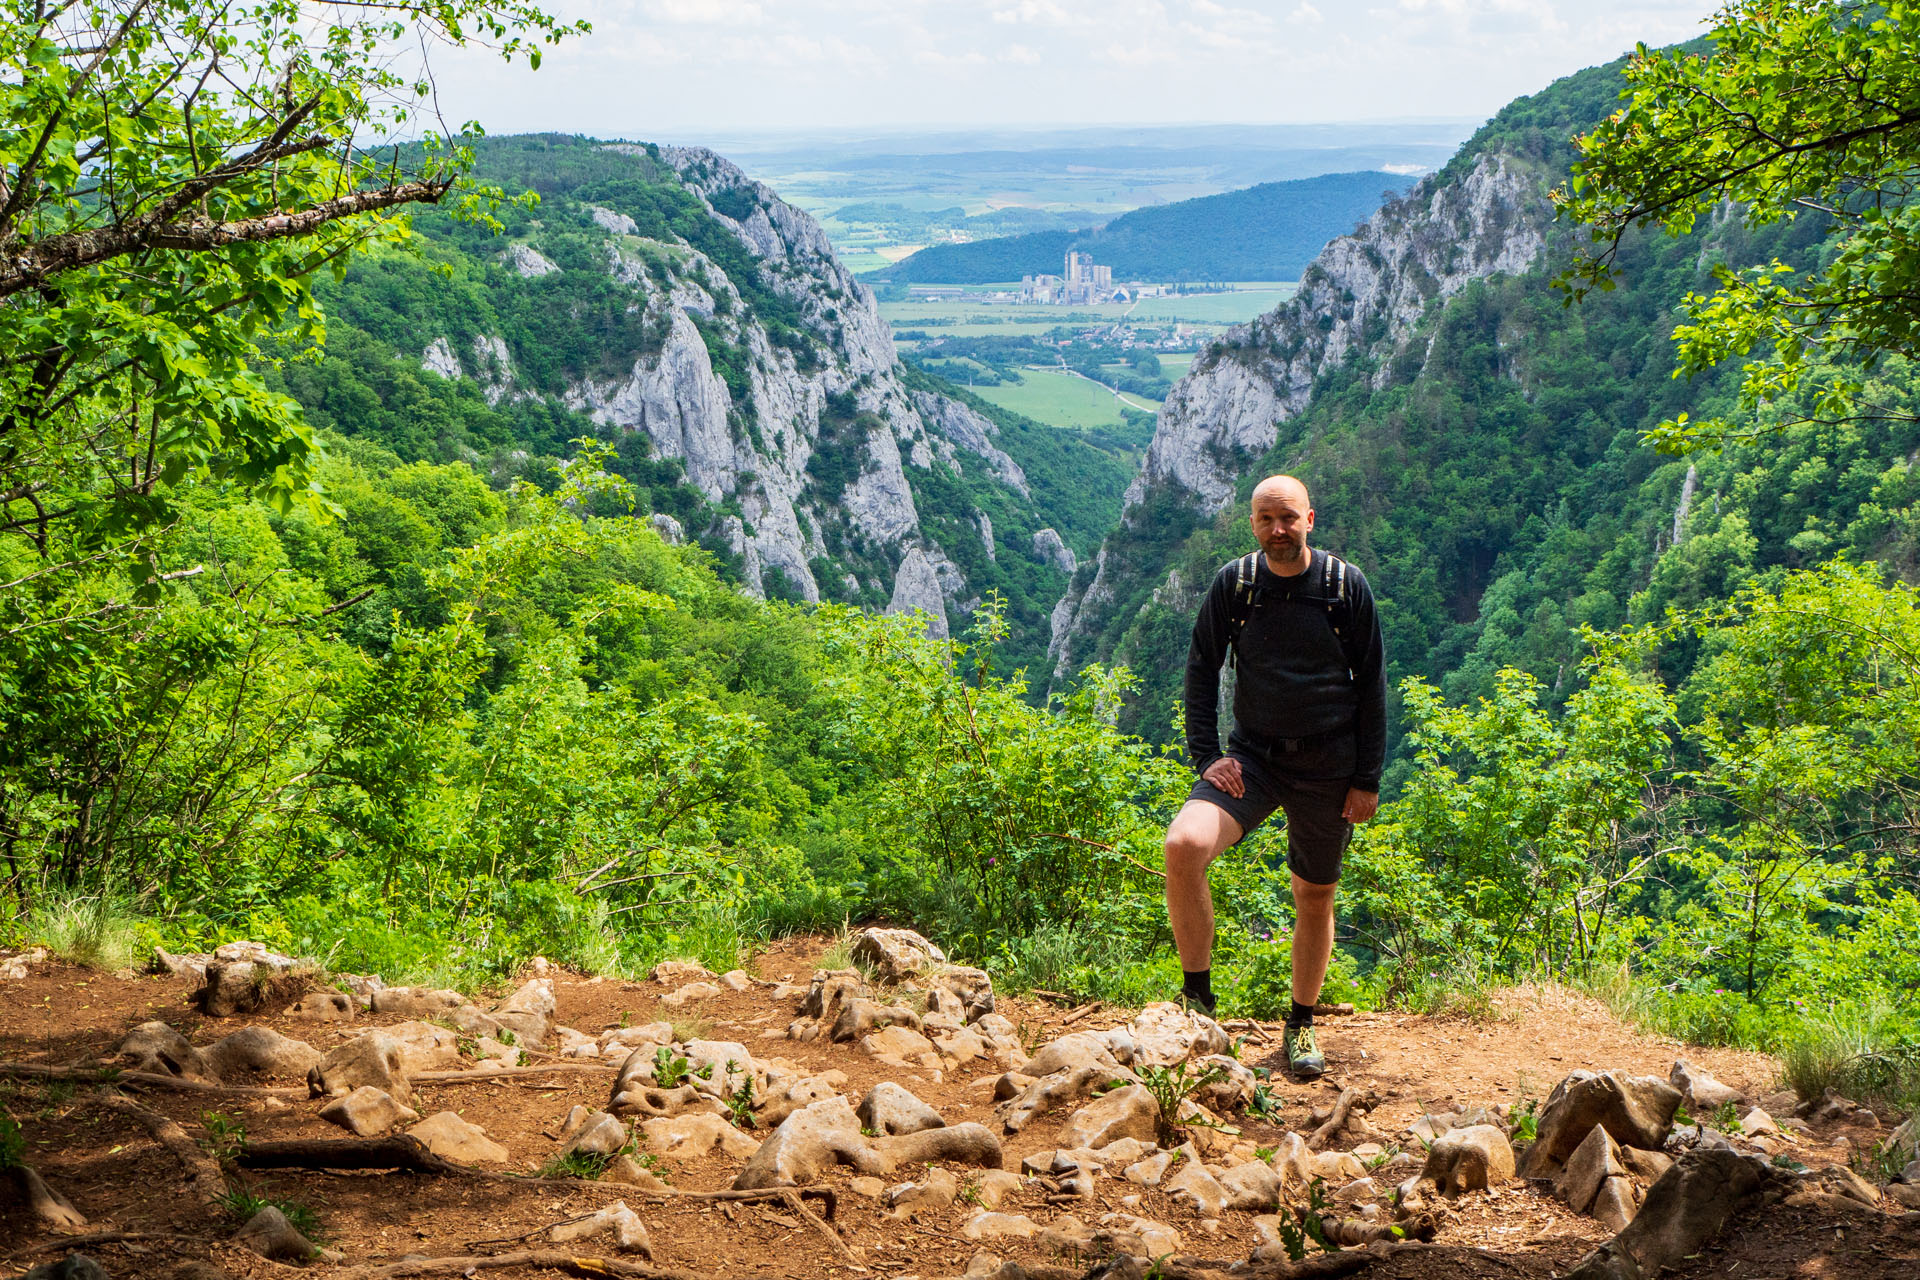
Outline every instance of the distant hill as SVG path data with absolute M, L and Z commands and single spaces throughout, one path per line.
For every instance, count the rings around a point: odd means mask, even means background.
M 1263 184 L 1240 190 L 1127 213 L 1098 229 L 1042 232 L 927 248 L 864 278 L 872 282 L 961 284 L 1016 280 L 1025 274 L 1058 273 L 1069 248 L 1091 252 L 1098 264 L 1111 266 L 1115 280 L 1295 280 L 1329 240 L 1351 231 L 1383 203 L 1383 192 L 1402 193 L 1417 179 L 1374 170 Z

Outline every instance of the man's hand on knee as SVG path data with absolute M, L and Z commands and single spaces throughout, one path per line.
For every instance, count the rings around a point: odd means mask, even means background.
M 1206 781 L 1224 793 L 1237 799 L 1244 798 L 1245 792 L 1244 780 L 1239 762 L 1230 757 L 1223 756 L 1208 766 L 1203 775 Z

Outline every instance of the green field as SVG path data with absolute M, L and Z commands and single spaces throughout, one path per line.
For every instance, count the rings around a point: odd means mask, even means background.
M 1244 289 L 1228 293 L 1149 298 L 1142 299 L 1131 318 L 1140 321 L 1174 321 L 1213 325 L 1228 325 L 1242 323 L 1270 310 L 1292 296 L 1298 285 L 1290 282 L 1257 289 Z
M 975 393 L 995 404 L 1049 425 L 1082 429 L 1123 426 L 1125 421 L 1114 394 L 1102 387 L 1071 374 L 1023 368 L 1021 384 L 975 388 Z M 1138 409 L 1157 411 L 1157 402 L 1128 395 L 1127 403 Z

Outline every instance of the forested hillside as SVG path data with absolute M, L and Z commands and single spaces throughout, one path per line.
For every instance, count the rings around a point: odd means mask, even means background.
M 1051 607 L 1065 584 L 1055 543 L 1087 553 L 1104 532 L 1124 477 L 1115 459 L 1073 438 L 1043 439 L 1015 424 L 1003 448 L 994 409 L 962 406 L 925 381 L 907 388 L 869 294 L 839 267 L 816 224 L 713 154 L 555 136 L 484 140 L 475 146 L 475 178 L 540 200 L 503 206 L 499 231 L 431 211 L 414 219 L 411 249 L 362 259 L 316 291 L 330 318 L 326 350 L 269 372 L 269 383 L 293 395 L 313 425 L 385 447 L 404 461 L 468 462 L 500 486 L 524 475 L 544 484 L 582 436 L 609 442 L 616 472 L 634 484 L 641 514 L 656 514 L 670 537 L 693 537 L 746 589 L 780 598 L 929 610 L 939 629 L 960 624 L 986 592 L 1004 596 L 1016 652 L 1037 660 Z
M 866 278 L 893 283 L 981 283 L 1015 281 L 1028 274 L 1059 274 L 1066 251 L 1089 251 L 1097 263 L 1111 266 L 1116 280 L 1170 281 L 1294 280 L 1330 239 L 1350 230 L 1379 207 L 1385 194 L 1405 191 L 1412 179 L 1386 172 L 1358 172 L 1278 182 L 1126 213 L 1101 227 L 1078 231 L 1046 231 L 928 247 Z

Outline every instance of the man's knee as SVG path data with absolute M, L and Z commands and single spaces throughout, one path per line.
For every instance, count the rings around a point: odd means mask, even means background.
M 1336 884 L 1318 885 L 1295 876 L 1292 885 L 1297 916 L 1319 917 L 1331 914 L 1337 888 Z
M 1187 825 L 1176 822 L 1168 831 L 1164 846 L 1165 868 L 1170 875 L 1183 876 L 1204 871 L 1211 862 L 1213 852 L 1204 834 Z

